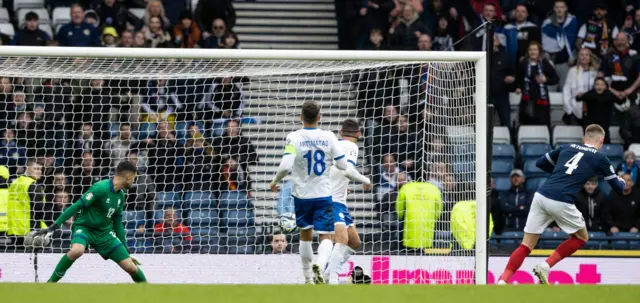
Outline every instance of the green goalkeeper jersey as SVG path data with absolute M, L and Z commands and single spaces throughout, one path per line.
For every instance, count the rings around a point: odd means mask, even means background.
M 113 182 L 111 178 L 94 183 L 73 206 L 66 210 L 57 220 L 58 225 L 62 224 L 72 216 L 75 215 L 74 226 L 78 225 L 97 230 L 106 231 L 114 229 L 114 219 L 119 220 L 116 224 L 121 225 L 123 208 L 125 203 L 125 195 L 123 190 L 115 191 L 113 187 Z

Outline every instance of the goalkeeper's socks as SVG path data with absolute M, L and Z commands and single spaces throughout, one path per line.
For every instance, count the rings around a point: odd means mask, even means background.
M 132 279 L 135 283 L 146 283 L 147 281 L 147 280 L 141 268 L 139 266 L 136 273 L 131 275 Z
M 524 245 L 520 245 L 511 255 L 507 265 L 504 272 L 500 278 L 500 280 L 504 281 L 508 283 L 512 275 L 519 269 L 523 262 L 525 258 L 529 255 L 531 251 L 528 247 Z
M 318 257 L 316 263 L 320 268 L 322 270 L 324 270 L 327 264 L 332 253 L 333 247 L 333 243 L 330 239 L 325 239 L 320 242 L 320 243 L 318 247 Z
M 72 266 L 75 261 L 76 260 L 70 260 L 66 254 L 64 254 L 56 266 L 53 273 L 52 274 L 49 279 L 49 282 L 55 283 L 59 281 L 65 274 L 68 269 Z
M 306 282 L 312 282 L 314 277 L 312 269 L 313 254 L 312 243 L 309 241 L 300 241 L 300 246 L 299 250 L 303 272 L 304 277 Z
M 333 249 L 330 257 L 328 271 L 329 271 L 328 280 L 328 284 L 338 284 L 338 274 L 341 267 L 344 263 L 345 259 L 345 254 L 347 254 L 347 250 L 350 249 L 346 244 L 336 243 Z
M 552 267 L 560 261 L 576 252 L 579 249 L 585 245 L 585 241 L 572 236 L 568 239 L 561 243 L 551 255 L 546 259 L 546 263 L 551 267 Z

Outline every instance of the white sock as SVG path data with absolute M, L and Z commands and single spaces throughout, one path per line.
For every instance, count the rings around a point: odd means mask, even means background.
M 341 268 L 345 261 L 344 257 L 347 252 L 348 246 L 340 243 L 336 243 L 331 254 L 329 262 L 328 271 L 328 284 L 338 284 L 338 275 Z
M 317 260 L 315 263 L 319 266 L 321 271 L 324 271 L 325 267 L 328 262 L 332 252 L 333 248 L 333 243 L 330 239 L 326 239 L 321 241 L 318 247 L 318 255 Z
M 299 250 L 304 278 L 306 283 L 313 280 L 312 264 L 313 259 L 313 255 L 312 242 L 308 241 L 300 241 L 300 246 Z
M 349 247 L 350 246 L 345 245 L 345 248 L 343 252 L 343 256 L 342 261 L 340 265 L 340 268 L 349 260 L 350 256 L 356 252 L 356 251 Z

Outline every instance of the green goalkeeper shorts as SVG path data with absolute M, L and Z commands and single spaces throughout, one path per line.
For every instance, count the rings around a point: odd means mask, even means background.
M 117 263 L 130 257 L 130 256 L 125 247 L 117 237 L 114 231 L 101 231 L 77 225 L 72 226 L 72 244 L 81 244 L 88 248 L 90 247 L 96 250 L 105 260 L 109 259 Z

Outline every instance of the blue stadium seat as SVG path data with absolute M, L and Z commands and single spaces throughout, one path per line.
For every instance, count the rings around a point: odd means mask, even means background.
M 398 231 L 399 229 L 399 222 L 397 218 L 397 215 L 393 212 L 389 213 L 385 213 L 381 214 L 381 226 L 383 231 Z
M 219 246 L 220 242 L 219 231 L 217 228 L 194 228 L 191 230 L 191 234 L 193 237 L 192 244 L 194 245 L 196 250 L 200 251 L 202 253 L 218 253 Z
M 451 246 L 451 242 L 453 238 L 453 235 L 448 231 L 436 231 L 434 237 L 433 248 L 450 248 Z
M 615 249 L 631 249 L 632 244 L 635 247 L 640 245 L 640 234 L 638 233 L 623 232 L 619 232 L 613 235 L 613 239 L 612 248 Z
M 254 252 L 254 246 L 252 245 L 247 245 L 243 246 L 230 246 L 227 251 L 228 254 L 253 254 Z
M 454 162 L 452 165 L 452 171 L 457 175 L 465 174 L 476 171 L 475 170 L 475 163 L 471 161 L 465 161 L 467 162 L 461 161 L 463 162 Z M 462 160 L 460 159 L 455 159 L 458 160 Z
M 215 200 L 215 196 L 213 192 L 203 191 L 198 191 L 194 192 L 187 192 L 185 195 L 185 201 L 190 209 L 206 209 L 217 208 L 217 204 Z
M 586 248 L 591 249 L 604 249 L 608 243 L 608 239 L 606 234 L 603 232 L 589 232 L 589 240 L 586 244 Z
M 502 233 L 501 237 L 507 239 L 501 239 L 501 243 L 506 246 L 516 246 L 522 240 L 524 233 L 521 231 L 506 231 Z
M 156 123 L 152 123 L 144 122 L 146 123 L 141 123 L 138 130 L 138 136 L 137 136 L 139 140 L 143 140 L 149 138 L 155 137 L 156 131 Z
M 217 227 L 219 222 L 218 212 L 215 210 L 192 210 L 189 215 L 188 221 L 189 225 L 195 228 L 210 227 Z
M 234 227 L 253 226 L 254 224 L 254 214 L 252 210 L 230 210 L 222 212 L 222 226 L 230 227 Z
M 143 211 L 127 211 L 123 212 L 123 222 L 126 230 L 133 230 L 140 224 L 144 224 L 145 220 L 145 212 Z
M 229 246 L 237 246 L 250 245 L 254 245 L 256 242 L 256 237 L 247 237 L 245 236 L 241 237 L 233 236 L 235 237 L 229 236 L 228 235 L 226 244 Z
M 526 144 L 522 144 L 520 147 L 520 152 L 524 161 L 531 160 L 536 160 L 543 155 L 552 150 L 552 146 L 548 144 L 534 143 L 530 143 Z
M 617 144 L 604 144 L 600 151 L 603 153 L 613 162 L 614 158 L 617 161 L 622 161 L 622 158 L 624 153 L 624 149 L 623 145 Z
M 523 169 L 526 178 L 548 177 L 550 174 L 542 170 L 536 166 L 536 161 L 532 160 L 531 160 L 525 162 L 524 167 L 524 171 Z
M 540 248 L 547 249 L 554 249 L 562 242 L 568 238 L 567 234 L 561 231 L 560 232 L 546 231 L 541 235 Z
M 493 176 L 498 177 L 509 177 L 510 172 L 512 171 L 514 167 L 513 162 L 506 161 L 502 160 L 494 160 L 496 161 L 492 161 L 492 172 Z
M 495 187 L 497 191 L 501 192 L 508 191 L 511 187 L 510 179 L 506 177 L 501 177 L 499 178 L 495 178 Z
M 469 162 L 475 155 L 475 144 L 460 144 L 454 146 L 454 152 L 460 162 Z
M 548 179 L 544 177 L 539 177 L 537 178 L 531 178 L 526 180 L 525 183 L 526 188 L 528 192 L 534 192 Z
M 256 228 L 254 227 L 242 227 L 240 228 L 228 228 L 227 232 L 227 236 L 230 237 L 251 237 L 256 235 Z
M 168 207 L 172 207 L 177 208 L 180 206 L 179 200 L 179 196 L 177 193 L 173 192 L 157 192 L 155 198 L 155 208 L 158 209 L 164 209 Z
M 515 161 L 516 155 L 515 149 L 513 145 L 509 144 L 494 144 L 492 150 L 492 158 L 498 160 L 503 160 L 508 161 L 513 163 Z
M 251 203 L 248 199 L 246 192 L 234 191 L 226 191 L 221 193 L 220 198 L 220 209 L 242 209 L 251 208 Z
M 599 176 L 598 181 L 598 187 L 605 198 L 608 198 L 613 194 L 612 189 L 608 182 L 604 180 L 601 176 Z

